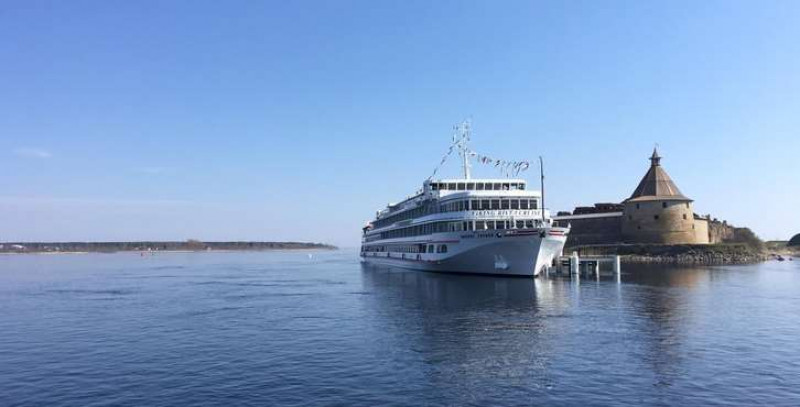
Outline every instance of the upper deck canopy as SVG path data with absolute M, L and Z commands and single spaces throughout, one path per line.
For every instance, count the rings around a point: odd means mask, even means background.
M 425 181 L 423 187 L 425 191 L 470 191 L 475 190 L 479 191 L 484 190 L 525 190 L 527 182 L 523 179 L 505 179 L 451 179 L 429 180 Z

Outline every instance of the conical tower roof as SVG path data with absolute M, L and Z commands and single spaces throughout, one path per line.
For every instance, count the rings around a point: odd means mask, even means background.
M 692 201 L 683 195 L 667 173 L 660 164 L 661 157 L 658 154 L 657 149 L 654 148 L 653 154 L 650 158 L 651 166 L 638 185 L 631 196 L 626 201 L 668 200 L 679 200 Z

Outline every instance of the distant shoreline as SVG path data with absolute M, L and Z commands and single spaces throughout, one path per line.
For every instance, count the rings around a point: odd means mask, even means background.
M 186 241 L 151 241 L 129 242 L 20 242 L 0 243 L 0 254 L 77 254 L 100 253 L 137 252 L 155 253 L 224 252 L 265 251 L 290 250 L 337 250 L 337 246 L 321 243 L 297 242 L 262 242 L 240 241 L 218 242 L 203 242 L 196 240 Z
M 291 251 L 295 252 L 312 251 L 328 251 L 339 250 L 339 248 L 324 249 L 322 248 L 299 248 L 295 249 L 270 249 L 248 250 L 169 250 L 147 251 L 126 250 L 122 251 L 38 251 L 16 252 L 7 252 L 9 251 L 0 252 L 0 256 L 33 255 L 77 255 L 100 254 L 114 254 L 127 253 L 134 254 L 138 253 L 147 254 L 169 254 L 192 253 L 235 253 L 258 252 L 268 252 Z

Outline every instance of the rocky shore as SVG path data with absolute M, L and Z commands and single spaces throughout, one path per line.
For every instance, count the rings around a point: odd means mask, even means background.
M 622 263 L 651 264 L 700 265 L 745 264 L 764 262 L 772 257 L 767 253 L 743 244 L 686 245 L 629 244 L 620 244 L 618 245 L 595 245 L 577 246 L 565 249 L 565 254 L 577 251 L 579 255 L 620 255 Z
M 631 264 L 665 264 L 688 265 L 712 265 L 735 264 L 747 264 L 763 262 L 769 259 L 769 256 L 765 254 L 733 254 L 711 253 L 698 253 L 696 254 L 658 255 L 654 256 L 646 255 L 625 255 L 621 257 L 621 262 Z

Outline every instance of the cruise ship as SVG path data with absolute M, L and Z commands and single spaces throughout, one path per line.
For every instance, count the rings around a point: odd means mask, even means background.
M 378 211 L 375 218 L 364 227 L 360 255 L 363 263 L 415 269 L 424 271 L 496 275 L 535 276 L 551 265 L 554 258 L 562 253 L 570 227 L 560 227 L 551 217 L 549 211 L 542 207 L 542 192 L 528 189 L 526 181 L 520 178 L 472 179 L 470 175 L 471 160 L 477 159 L 515 175 L 529 166 L 527 162 L 509 162 L 491 159 L 473 152 L 468 148 L 469 134 L 468 124 L 462 124 L 442 164 L 454 149 L 458 151 L 463 163 L 463 179 L 427 179 L 416 193 L 400 202 Z

